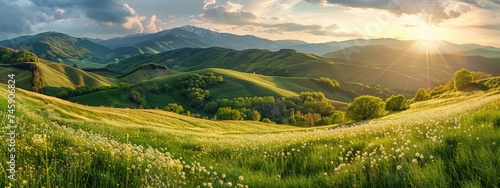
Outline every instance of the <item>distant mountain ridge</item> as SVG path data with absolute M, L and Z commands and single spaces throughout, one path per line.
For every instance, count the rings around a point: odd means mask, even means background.
M 321 43 L 309 43 L 298 40 L 270 40 L 250 35 L 239 35 L 217 32 L 189 25 L 149 34 L 136 34 L 113 38 L 105 40 L 93 38 L 84 38 L 73 37 L 66 34 L 54 32 L 47 32 L 29 36 L 23 36 L 8 40 L 0 41 L 0 46 L 5 46 L 20 50 L 26 50 L 31 51 L 42 58 L 71 65 L 75 64 L 79 67 L 103 67 L 98 64 L 114 63 L 140 54 L 154 54 L 187 47 L 196 48 L 221 47 L 238 50 L 255 49 L 264 49 L 276 51 L 282 49 L 295 49 L 300 52 L 309 53 L 320 55 L 344 49 L 349 49 L 353 51 L 343 51 L 347 54 L 355 53 L 359 50 L 349 47 L 360 47 L 370 45 L 383 45 L 390 48 L 418 53 L 418 46 L 420 41 L 406 41 L 388 38 L 372 39 L 355 39 L 343 41 L 336 41 Z M 491 58 L 500 58 L 500 48 L 471 44 L 455 44 L 444 41 L 434 41 L 436 45 L 435 53 L 474 56 L 478 55 Z
M 62 62 L 66 60 L 87 60 L 98 63 L 107 63 L 108 58 L 113 55 L 113 51 L 106 47 L 97 44 L 87 39 L 74 37 L 62 33 L 52 32 L 46 32 L 31 36 L 24 36 L 8 40 L 0 41 L 0 46 L 5 46 L 20 50 L 26 50 L 34 53 L 41 58 L 56 62 Z

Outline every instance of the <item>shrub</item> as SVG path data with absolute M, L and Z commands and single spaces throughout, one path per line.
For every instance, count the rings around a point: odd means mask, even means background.
M 180 114 L 181 113 L 184 111 L 184 107 L 183 109 L 182 105 L 179 105 L 175 103 L 169 103 L 168 105 L 163 108 L 163 110 L 176 113 Z
M 275 123 L 273 122 L 268 118 L 265 118 L 261 120 L 263 121 L 261 122 L 266 123 Z
M 431 98 L 430 94 L 425 90 L 425 89 L 421 88 L 416 92 L 414 99 L 413 97 L 413 101 L 417 102 L 419 101 L 423 101 L 427 100 Z
M 216 114 L 218 120 L 240 120 L 242 116 L 241 117 L 241 112 L 235 109 L 233 109 L 229 107 L 222 107 L 224 108 L 219 108 Z
M 454 89 L 458 91 L 464 91 L 467 86 L 468 85 L 474 81 L 473 75 L 472 75 L 470 71 L 464 68 L 462 68 L 454 73 Z
M 378 97 L 367 95 L 362 95 L 364 96 L 357 97 L 347 108 L 346 115 L 349 119 L 356 120 L 365 120 L 384 116 L 387 112 L 385 110 L 385 102 L 381 99 Z
M 407 99 L 401 94 L 398 95 L 394 95 L 389 98 L 386 99 L 386 105 L 385 109 L 389 111 L 398 111 L 405 110 L 409 108 L 410 108 L 410 101 Z
M 218 106 L 217 102 L 207 102 L 209 103 L 205 104 L 204 108 L 204 112 L 209 113 L 213 113 L 217 112 L 219 106 Z

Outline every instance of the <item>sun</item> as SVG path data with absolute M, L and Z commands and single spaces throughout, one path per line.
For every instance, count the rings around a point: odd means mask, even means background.
M 427 41 L 437 40 L 436 39 L 434 34 L 435 32 L 435 27 L 433 26 L 427 25 L 423 25 L 421 26 L 420 27 L 420 34 L 421 32 L 420 40 Z

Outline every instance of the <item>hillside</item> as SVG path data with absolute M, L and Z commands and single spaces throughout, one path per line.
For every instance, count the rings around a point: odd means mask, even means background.
M 471 56 L 475 56 L 477 55 L 482 56 L 488 58 L 500 58 L 500 51 L 490 50 L 481 48 L 477 48 L 472 50 L 464 51 L 457 53 L 458 55 Z
M 189 25 L 170 29 L 151 34 L 144 34 L 130 35 L 122 37 L 117 37 L 99 42 L 99 44 L 114 49 L 124 47 L 132 47 L 130 46 L 145 48 L 155 48 L 160 49 L 159 52 L 164 52 L 165 49 L 177 49 L 183 47 L 216 47 L 214 46 L 236 49 L 240 50 L 245 49 L 251 49 L 255 48 L 260 49 L 279 49 L 280 47 L 278 44 L 270 40 L 265 39 L 249 35 L 242 36 L 228 33 L 220 33 L 205 29 L 196 27 Z M 166 46 L 168 47 L 158 48 L 158 44 L 155 44 L 155 41 L 162 44 L 159 46 Z
M 104 107 L 89 107 L 22 90 L 17 90 L 16 114 L 19 133 L 16 137 L 16 155 L 19 160 L 17 164 L 27 170 L 17 170 L 17 177 L 33 177 L 25 182 L 35 188 L 43 185 L 84 187 L 89 184 L 107 187 L 118 184 L 132 186 L 149 186 L 156 187 L 165 185 L 194 187 L 208 183 L 217 185 L 238 184 L 254 187 L 334 187 L 390 184 L 395 187 L 424 186 L 458 187 L 462 185 L 472 185 L 482 187 L 496 187 L 499 170 L 498 148 L 500 115 L 498 111 L 500 104 L 500 95 L 499 91 L 464 93 L 451 93 L 449 97 L 416 103 L 408 110 L 370 121 L 343 126 L 335 125 L 319 128 L 301 128 L 248 121 L 212 121 L 188 117 L 158 110 L 119 109 Z M 0 112 L 6 112 L 6 85 L 0 84 Z M 7 181 L 7 176 L 1 176 L 0 185 Z M 2 135 L 7 135 L 7 129 L 1 129 Z M 0 160 L 9 161 L 3 154 Z M 7 151 L 7 145 L 2 145 L 2 150 Z M 7 116 L 1 115 L 2 124 Z M 358 176 L 356 182 L 351 181 L 354 176 Z M 24 181 L 15 181 L 20 186 Z
M 124 82 L 130 83 L 134 84 L 143 81 L 148 80 L 159 77 L 171 75 L 178 73 L 169 69 L 165 66 L 152 63 L 153 64 L 146 64 L 139 66 L 132 70 L 126 73 L 117 76 L 118 79 Z
M 390 70 L 413 77 L 423 79 L 432 86 L 444 79 L 451 78 L 454 72 L 455 71 L 461 68 L 466 68 L 475 71 L 481 71 L 495 75 L 500 75 L 500 60 L 493 58 L 487 58 L 479 56 L 465 56 L 442 54 L 427 54 L 423 52 L 419 53 L 412 53 L 407 51 L 397 50 L 381 45 L 372 46 L 356 47 L 354 50 L 349 48 L 326 54 L 323 56 L 330 58 L 339 58 L 364 61 L 372 63 L 376 66 L 383 69 Z M 354 51 L 357 52 L 346 55 L 345 51 Z
M 4 64 L 0 71 L 6 75 L 12 73 L 18 75 L 17 85 L 21 88 L 29 90 L 32 90 L 33 84 L 33 76 L 35 73 L 40 91 L 48 95 L 53 95 L 65 88 L 69 88 L 74 89 L 81 86 L 93 86 L 98 87 L 115 85 L 117 81 L 114 79 L 106 77 L 93 73 L 87 72 L 64 64 L 54 63 L 43 59 L 36 63 L 10 64 Z M 0 83 L 7 83 L 7 78 L 1 78 Z
M 166 84 L 174 86 L 178 79 L 190 74 L 197 73 L 213 72 L 217 75 L 221 75 L 224 79 L 224 83 L 209 89 L 211 96 L 211 100 L 220 99 L 224 98 L 229 99 L 240 97 L 269 96 L 285 96 L 285 97 L 298 95 L 300 92 L 311 91 L 320 91 L 324 93 L 327 98 L 337 101 L 340 106 L 344 106 L 346 102 L 352 101 L 354 97 L 363 94 L 368 94 L 377 95 L 385 98 L 393 94 L 392 92 L 358 83 L 341 83 L 341 87 L 332 89 L 324 87 L 313 80 L 308 78 L 292 77 L 266 76 L 250 73 L 242 73 L 237 71 L 222 69 L 211 68 L 188 72 L 180 72 L 169 76 L 157 77 L 153 79 L 141 81 L 130 87 L 113 89 L 70 98 L 68 100 L 82 104 L 94 106 L 102 106 L 124 107 L 137 108 L 137 104 L 129 99 L 130 90 L 135 90 L 140 92 L 144 95 L 151 108 L 162 108 L 169 103 L 175 103 L 180 104 L 194 112 L 201 112 L 198 110 L 189 108 L 189 104 L 176 92 L 168 94 L 157 94 L 151 91 L 153 88 L 162 86 Z M 144 76 L 144 70 L 139 70 L 139 72 L 135 72 L 124 78 L 128 78 L 132 75 L 140 75 Z
M 87 61 L 102 64 L 108 63 L 108 59 L 112 57 L 113 53 L 109 48 L 99 45 L 86 39 L 73 37 L 62 33 L 52 32 L 45 32 L 47 33 L 42 33 L 32 36 L 25 36 L 16 38 L 9 40 L 0 41 L 0 46 L 5 46 L 20 50 L 26 50 L 34 53 L 41 58 L 56 62 L 61 62 L 71 65 L 76 62 Z
M 414 91 L 419 88 L 430 88 L 444 83 L 450 79 L 452 74 L 463 65 L 471 70 L 478 71 L 492 72 L 492 68 L 500 66 L 495 59 L 465 57 L 467 61 L 462 61 L 462 56 L 450 56 L 454 62 L 445 62 L 437 60 L 430 64 L 419 62 L 414 64 L 415 56 L 409 56 L 403 51 L 392 50 L 382 55 L 380 51 L 371 51 L 367 50 L 362 54 L 355 54 L 347 60 L 342 51 L 338 52 L 335 59 L 316 56 L 311 54 L 300 53 L 294 50 L 281 50 L 276 52 L 265 50 L 247 50 L 239 51 L 215 47 L 206 49 L 196 48 L 189 48 L 174 50 L 154 55 L 148 54 L 142 55 L 121 61 L 120 63 L 107 65 L 108 69 L 119 72 L 126 72 L 141 64 L 153 62 L 167 66 L 175 71 L 190 71 L 208 68 L 224 68 L 243 72 L 277 76 L 298 77 L 317 78 L 322 76 L 327 77 L 343 82 L 355 82 L 373 85 L 379 85 L 392 89 Z M 399 63 L 394 63 L 392 58 L 407 57 Z M 498 75 L 500 68 L 493 71 L 493 75 Z M 358 56 L 365 57 L 362 61 L 356 60 Z M 419 56 L 417 60 L 421 61 L 423 57 Z

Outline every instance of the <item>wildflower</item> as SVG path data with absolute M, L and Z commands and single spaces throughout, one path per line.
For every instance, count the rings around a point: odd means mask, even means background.
M 413 159 L 412 162 L 416 164 L 418 164 L 418 163 L 417 159 Z
M 232 187 L 232 183 L 230 181 L 229 183 L 228 181 L 227 186 Z
M 221 178 L 226 178 L 226 176 L 227 175 L 223 174 L 222 173 Z
M 238 179 L 239 181 L 243 181 L 244 179 L 244 177 L 243 176 L 239 176 Z

